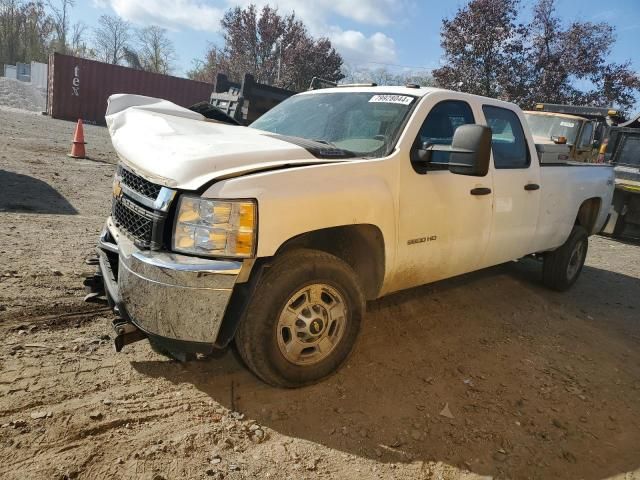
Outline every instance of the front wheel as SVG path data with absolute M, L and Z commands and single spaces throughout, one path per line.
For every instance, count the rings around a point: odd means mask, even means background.
M 550 288 L 559 291 L 563 291 L 569 288 L 575 283 L 581 272 L 586 258 L 588 247 L 588 234 L 584 227 L 576 225 L 565 243 L 555 250 L 546 254 L 544 258 L 543 271 L 543 283 Z
M 316 382 L 337 370 L 344 362 L 355 344 L 365 307 L 365 300 L 357 278 L 351 267 L 339 258 L 321 251 L 298 249 L 275 258 L 272 264 L 266 268 L 250 300 L 246 312 L 239 325 L 235 340 L 238 351 L 245 364 L 262 380 L 272 385 L 282 387 L 297 387 Z

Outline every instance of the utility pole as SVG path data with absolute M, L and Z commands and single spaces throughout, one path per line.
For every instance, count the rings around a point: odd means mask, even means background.
M 279 39 L 277 44 L 279 49 L 278 57 L 277 74 L 277 81 L 279 84 L 280 80 L 281 68 L 282 46 L 282 41 L 283 40 Z

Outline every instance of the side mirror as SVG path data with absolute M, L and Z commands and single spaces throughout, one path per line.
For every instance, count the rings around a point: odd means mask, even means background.
M 475 176 L 485 176 L 488 171 L 490 159 L 492 133 L 490 127 L 474 124 L 466 124 L 457 128 L 454 133 L 451 145 L 437 145 L 424 143 L 413 152 L 412 160 L 416 165 L 423 164 L 420 169 L 426 173 L 426 165 L 442 165 L 448 167 L 451 172 L 457 174 Z M 446 152 L 450 154 L 448 162 L 432 162 L 432 154 L 437 151 Z
M 473 176 L 483 176 L 487 175 L 489 167 L 491 150 L 492 132 L 489 127 L 475 124 L 466 124 L 457 128 L 452 139 L 451 152 L 449 164 L 449 169 L 452 173 Z
M 420 145 L 420 147 L 414 151 L 414 156 L 413 160 L 416 162 L 429 163 L 431 162 L 432 153 L 434 145 L 427 142 L 425 142 Z

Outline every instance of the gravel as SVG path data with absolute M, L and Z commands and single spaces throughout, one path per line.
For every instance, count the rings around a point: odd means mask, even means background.
M 24 82 L 4 77 L 0 77 L 0 105 L 29 111 L 40 112 L 46 110 L 46 90 L 36 87 Z
M 109 210 L 115 158 L 105 127 L 86 126 L 90 161 L 66 157 L 75 124 L 3 107 L 0 112 L 0 301 L 0 401 L 0 476 L 2 480 L 67 478 L 220 479 L 260 478 L 419 479 L 467 480 L 493 478 L 640 478 L 638 447 L 640 440 L 640 243 L 591 236 L 586 266 L 574 288 L 561 294 L 540 286 L 540 265 L 532 260 L 512 263 L 392 295 L 370 303 L 356 349 L 345 367 L 322 383 L 295 390 L 272 389 L 253 377 L 231 352 L 218 358 L 203 358 L 186 364 L 170 361 L 152 351 L 147 342 L 137 342 L 118 354 L 106 339 L 114 316 L 104 307 L 84 303 L 83 274 L 95 270 L 83 261 L 95 252 L 95 243 Z

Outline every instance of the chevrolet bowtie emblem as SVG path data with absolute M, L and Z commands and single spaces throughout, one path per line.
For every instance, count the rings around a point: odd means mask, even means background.
M 114 198 L 118 198 L 121 196 L 122 192 L 122 188 L 119 180 L 117 179 L 115 179 L 113 185 L 113 196 Z

